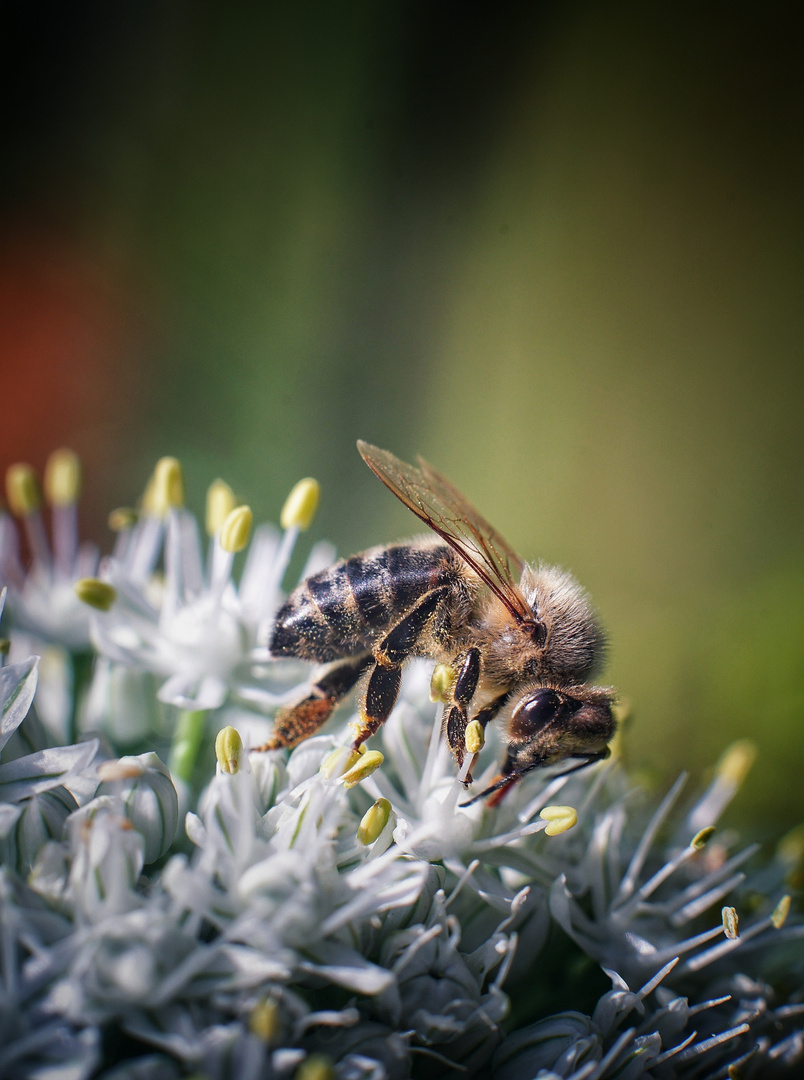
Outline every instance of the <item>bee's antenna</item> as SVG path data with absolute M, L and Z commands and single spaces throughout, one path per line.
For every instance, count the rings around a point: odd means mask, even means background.
M 466 802 L 458 804 L 460 808 L 467 807 L 482 799 L 497 792 L 502 792 L 499 796 L 488 804 L 495 807 L 502 799 L 508 788 L 518 782 L 522 776 L 538 767 L 540 763 L 529 764 L 526 768 L 517 770 L 502 776 L 489 787 Z M 587 767 L 599 761 L 609 759 L 611 752 L 610 747 L 606 746 L 603 751 L 586 754 L 581 761 L 567 768 L 555 773 L 556 778 L 563 777 Z

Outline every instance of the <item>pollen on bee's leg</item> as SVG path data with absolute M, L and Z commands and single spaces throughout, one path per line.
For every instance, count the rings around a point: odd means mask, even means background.
M 275 720 L 275 729 L 270 739 L 264 744 L 254 749 L 259 752 L 279 749 L 294 746 L 313 734 L 327 721 L 337 703 L 331 698 L 315 696 L 310 696 L 289 709 L 280 711 Z

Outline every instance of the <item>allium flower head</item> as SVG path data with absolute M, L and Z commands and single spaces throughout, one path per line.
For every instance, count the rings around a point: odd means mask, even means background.
M 492 808 L 465 791 L 441 734 L 442 708 L 429 699 L 431 671 L 421 660 L 406 666 L 398 705 L 379 733 L 355 752 L 348 704 L 325 730 L 288 751 L 253 752 L 278 702 L 303 692 L 310 669 L 274 661 L 265 649 L 292 547 L 314 510 L 318 486 L 304 480 L 287 502 L 280 530 L 258 525 L 221 481 L 210 488 L 206 519 L 210 545 L 204 558 L 197 521 L 185 508 L 179 463 L 168 458 L 159 464 L 139 515 L 117 512 L 115 550 L 98 569 L 72 584 L 91 620 L 97 660 L 85 716 L 104 716 L 103 737 L 58 747 L 40 726 L 34 707 L 39 665 L 34 655 L 0 668 L 0 1075 L 41 1080 L 169 1080 L 188 1075 L 220 1080 L 400 1080 L 454 1075 L 502 1080 L 612 1080 L 794 1076 L 804 1066 L 804 929 L 785 884 L 801 861 L 801 840 L 789 835 L 776 860 L 755 871 L 756 847 L 740 847 L 733 833 L 715 831 L 751 760 L 751 748 L 740 743 L 724 756 L 707 791 L 683 805 L 683 777 L 654 808 L 614 760 L 570 775 L 535 769 Z M 479 791 L 490 783 L 500 753 L 489 733 L 470 731 Z M 160 759 L 162 733 L 150 721 L 158 696 L 174 731 L 169 758 Z M 330 556 L 319 546 L 306 572 Z M 234 556 L 243 551 L 243 570 L 233 574 Z
M 281 535 L 272 526 L 262 526 L 252 533 L 252 515 L 248 506 L 237 506 L 233 493 L 222 481 L 215 481 L 208 491 L 206 522 L 209 544 L 205 561 L 201 548 L 200 530 L 194 515 L 184 508 L 184 488 L 180 464 L 173 458 L 160 460 L 147 490 L 139 517 L 118 515 L 119 532 L 115 553 L 103 561 L 100 580 L 80 583 L 83 599 L 93 605 L 93 641 L 100 654 L 114 664 L 152 673 L 162 681 L 157 695 L 161 701 L 186 710 L 217 710 L 229 697 L 263 710 L 274 707 L 282 697 L 271 677 L 264 645 L 281 586 L 281 581 L 301 526 L 293 523 Z M 236 553 L 247 552 L 238 584 L 232 574 Z
M 6 585 L 15 626 L 40 642 L 59 645 L 73 652 L 89 648 L 89 614 L 74 594 L 75 581 L 96 573 L 99 555 L 95 545 L 79 542 L 77 507 L 81 481 L 80 463 L 72 451 L 61 449 L 50 455 L 45 472 L 44 497 L 34 470 L 26 464 L 12 465 L 7 472 L 6 488 L 9 507 L 21 526 L 30 554 L 30 564 L 26 567 L 22 560 L 19 531 L 10 513 L 0 513 L 0 584 Z M 52 529 L 49 540 L 42 511 L 43 501 L 49 506 Z

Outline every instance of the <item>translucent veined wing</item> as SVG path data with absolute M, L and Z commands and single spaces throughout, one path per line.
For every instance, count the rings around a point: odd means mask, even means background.
M 409 509 L 439 535 L 461 556 L 518 621 L 533 621 L 534 615 L 518 588 L 511 569 L 521 572 L 524 562 L 508 544 L 451 483 L 426 462 L 419 458 L 419 467 L 407 464 L 389 452 L 359 440 L 358 449 L 368 466 Z

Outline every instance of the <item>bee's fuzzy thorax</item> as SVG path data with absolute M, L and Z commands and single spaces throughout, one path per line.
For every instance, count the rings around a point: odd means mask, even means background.
M 525 564 L 520 583 L 521 592 L 532 608 L 536 617 L 548 629 L 542 662 L 542 673 L 546 676 L 583 682 L 602 666 L 605 638 L 587 594 L 571 574 L 559 568 L 540 563 L 536 566 Z

